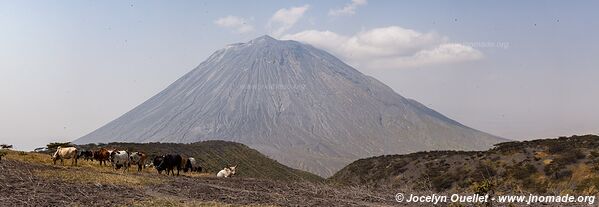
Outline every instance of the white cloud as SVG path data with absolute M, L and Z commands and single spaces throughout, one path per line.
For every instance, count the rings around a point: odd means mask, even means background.
M 217 19 L 214 23 L 217 25 L 221 27 L 232 29 L 236 32 L 241 34 L 242 33 L 246 33 L 254 31 L 254 27 L 250 24 L 249 24 L 247 20 L 243 18 L 235 16 L 228 16 Z
M 338 9 L 334 9 L 330 10 L 328 14 L 331 16 L 350 15 L 351 15 L 355 14 L 355 10 L 358 8 L 356 7 L 367 4 L 367 0 L 352 0 L 351 3 L 347 4 L 342 8 Z
M 281 39 L 289 39 L 307 43 L 326 50 L 339 57 L 349 64 L 358 68 L 371 69 L 382 69 L 416 67 L 476 60 L 482 58 L 483 54 L 479 51 L 469 46 L 460 44 L 449 43 L 448 38 L 432 32 L 428 33 L 423 33 L 408 29 L 396 26 L 377 28 L 355 34 L 351 36 L 345 36 L 329 31 L 324 31 L 310 30 L 297 33 L 284 35 Z
M 282 34 L 289 29 L 295 25 L 296 23 L 304 14 L 309 8 L 309 5 L 305 5 L 300 7 L 284 8 L 279 10 L 275 12 L 268 22 L 268 26 L 271 30 L 272 35 L 276 37 L 280 36 Z

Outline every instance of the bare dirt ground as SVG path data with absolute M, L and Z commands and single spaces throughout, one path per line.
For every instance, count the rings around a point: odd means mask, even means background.
M 391 193 L 377 194 L 360 189 L 335 187 L 325 184 L 318 184 L 305 182 L 297 183 L 292 183 L 237 177 L 225 179 L 205 175 L 197 176 L 182 175 L 177 177 L 160 175 L 150 169 L 143 173 L 115 171 L 107 167 L 91 166 L 97 163 L 81 163 L 77 166 L 70 166 L 70 161 L 66 161 L 64 166 L 59 164 L 55 166 L 36 155 L 19 155 L 14 153 L 0 162 L 0 206 L 219 206 L 223 205 L 280 206 L 386 206 L 396 204 Z M 20 156 L 27 157 L 21 160 Z
M 118 185 L 98 185 L 86 183 L 74 183 L 64 182 L 58 179 L 52 179 L 44 178 L 34 175 L 35 170 L 63 170 L 61 169 L 52 169 L 54 167 L 37 164 L 32 164 L 14 160 L 2 160 L 0 163 L 0 185 L 0 205 L 13 206 L 54 206 L 77 205 L 86 206 L 90 205 L 95 206 L 108 206 L 122 204 L 136 200 L 140 200 L 144 198 L 144 194 L 132 188 Z M 78 173 L 73 171 L 70 173 Z

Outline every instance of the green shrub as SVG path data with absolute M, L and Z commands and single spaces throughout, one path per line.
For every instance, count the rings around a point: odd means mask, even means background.
M 438 193 L 448 189 L 452 186 L 453 183 L 455 178 L 452 176 L 440 176 L 432 179 L 432 185 Z
M 473 183 L 471 187 L 475 194 L 480 195 L 485 195 L 491 192 L 494 188 L 494 186 L 492 182 L 488 179 L 481 180 L 483 181 Z
M 527 164 L 523 166 L 521 165 L 517 165 L 512 168 L 511 168 L 509 173 L 513 178 L 521 180 L 528 178 L 528 177 L 537 172 L 537 170 L 535 166 L 529 163 L 527 163 Z
M 559 179 L 571 177 L 572 175 L 572 171 L 570 170 L 562 170 L 564 171 L 559 171 L 555 173 L 555 179 Z
M 561 143 L 556 143 L 558 144 L 553 144 L 549 146 L 547 151 L 552 154 L 555 154 L 563 152 L 567 150 L 568 148 L 569 147 Z

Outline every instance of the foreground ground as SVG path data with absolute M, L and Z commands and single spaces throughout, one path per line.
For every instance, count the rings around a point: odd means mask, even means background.
M 275 206 L 384 206 L 396 204 L 392 193 L 381 192 L 375 193 L 357 188 L 333 187 L 325 184 L 304 182 L 284 182 L 261 179 L 243 178 L 219 179 L 210 174 L 189 173 L 178 177 L 159 175 L 152 169 L 147 169 L 139 174 L 132 169 L 128 172 L 116 171 L 108 167 L 100 167 L 96 162 L 80 161 L 79 166 L 71 166 L 70 161 L 65 161 L 65 165 L 52 165 L 49 155 L 34 153 L 10 152 L 0 163 L 0 205 L 17 206 L 167 206 L 215 206 L 230 205 Z

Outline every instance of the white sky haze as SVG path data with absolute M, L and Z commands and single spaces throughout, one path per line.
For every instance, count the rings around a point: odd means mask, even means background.
M 248 1 L 0 1 L 0 143 L 12 144 L 21 149 L 29 150 L 54 141 L 70 141 L 89 133 L 137 106 L 198 65 L 213 52 L 231 43 L 244 42 L 265 34 L 281 39 L 291 39 L 311 44 L 327 51 L 364 73 L 377 78 L 403 96 L 414 99 L 468 126 L 496 135 L 516 140 L 599 133 L 599 23 L 599 4 L 595 1 L 445 1 L 441 2 L 344 0 L 326 1 L 262 1 L 258 4 Z

